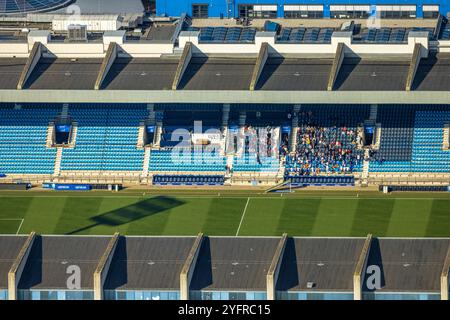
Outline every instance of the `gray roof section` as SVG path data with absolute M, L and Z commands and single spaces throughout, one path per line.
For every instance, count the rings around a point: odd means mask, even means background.
M 178 94 L 180 101 L 190 102 L 189 97 L 196 95 L 195 91 L 201 91 L 199 98 L 201 102 L 229 103 L 239 99 L 243 102 L 254 103 L 261 101 L 271 103 L 298 103 L 299 98 L 305 103 L 311 102 L 324 103 L 328 101 L 338 103 L 402 103 L 402 94 L 408 99 L 403 103 L 414 103 L 423 96 L 424 103 L 432 103 L 436 100 L 449 101 L 441 95 L 450 90 L 450 81 L 446 81 L 450 74 L 450 55 L 441 54 L 438 58 L 434 56 L 422 60 L 417 72 L 412 92 L 406 92 L 405 87 L 409 61 L 400 58 L 382 60 L 346 58 L 340 70 L 333 92 L 327 92 L 326 87 L 332 60 L 325 58 L 270 58 L 263 70 L 256 91 L 248 91 L 255 62 L 253 58 L 240 58 L 194 57 L 187 69 L 180 83 L 178 93 L 170 92 L 171 101 L 157 100 L 160 95 L 164 95 L 171 87 L 179 58 L 120 58 L 114 63 L 105 80 L 103 88 L 111 91 L 118 90 L 117 96 L 123 97 L 123 90 L 135 91 L 129 99 L 133 99 L 146 94 L 142 91 L 151 90 L 152 102 L 176 102 Z M 103 93 L 93 91 L 102 60 L 97 58 L 59 59 L 43 58 L 34 69 L 25 86 L 26 89 L 41 90 L 63 90 L 67 94 L 79 90 L 82 98 Z M 0 58 L 0 100 L 7 102 L 8 97 L 2 96 L 10 90 L 15 90 L 26 60 L 19 58 Z M 24 90 L 18 93 L 14 101 L 26 101 L 28 93 Z M 105 97 L 112 98 L 112 92 L 107 92 Z M 95 93 L 85 93 L 80 90 L 91 90 Z M 221 95 L 228 99 L 220 99 Z M 53 93 L 51 98 L 57 98 Z
M 404 91 L 406 86 L 406 80 L 410 62 L 407 60 L 400 61 L 388 60 L 376 61 L 378 60 L 356 59 L 344 59 L 344 60 L 336 80 L 334 90 L 361 91 Z
M 364 243 L 365 239 L 358 239 L 312 238 L 289 238 L 286 245 L 277 285 L 277 290 L 286 291 L 353 291 L 353 274 Z M 311 289 L 307 288 L 307 282 L 312 282 L 316 285 Z
M 18 81 L 20 77 L 26 63 L 28 59 L 16 58 L 0 58 L 0 89 L 16 89 L 17 87 Z
M 103 59 L 68 59 L 62 58 L 56 59 L 44 58 L 39 61 L 30 76 L 25 86 L 28 89 L 56 89 L 79 90 L 93 90 L 101 65 Z
M 124 58 L 118 58 L 111 67 L 103 83 L 103 88 L 109 90 L 171 90 L 172 84 L 178 64 L 178 59 L 141 58 L 130 59 Z
M 256 59 L 239 59 L 235 58 L 231 59 L 207 58 L 193 58 L 185 72 L 179 85 L 179 89 L 190 90 L 248 90 L 250 85 L 251 78 Z
M 0 236 L 0 289 L 7 289 L 8 285 L 8 273 L 11 267 L 18 255 L 20 250 L 25 242 L 27 238 L 26 236 Z
M 368 261 L 368 265 L 379 265 L 382 274 L 381 283 L 382 289 L 377 291 L 390 292 L 440 292 L 440 276 L 444 263 L 445 258 L 450 244 L 450 239 L 373 239 Z M 364 287 L 363 291 L 371 291 Z
M 142 13 L 144 10 L 144 8 L 141 0 L 83 0 L 77 0 L 72 4 L 80 7 L 80 14 L 113 14 L 136 13 Z M 63 8 L 52 12 L 57 13 L 68 13 L 67 11 L 70 6 L 67 8 Z
M 256 89 L 263 90 L 326 90 L 329 75 L 333 61 L 332 59 L 293 59 L 269 58 L 262 72 L 258 83 Z
M 266 276 L 275 252 L 277 246 L 279 242 L 280 238 L 232 238 L 210 237 L 204 239 L 202 245 L 198 258 L 197 263 L 191 283 L 190 290 L 233 291 L 266 291 Z
M 433 90 L 438 91 L 450 91 L 450 54 L 441 54 L 438 56 L 432 56 L 427 59 L 422 59 L 417 70 L 412 89 L 415 90 L 429 91 Z
M 93 290 L 93 274 L 101 257 L 105 251 L 110 237 L 58 236 L 37 236 L 33 244 L 32 250 L 28 258 L 23 274 L 19 283 L 19 289 L 67 289 L 66 281 L 69 275 L 66 272 L 68 266 L 73 265 L 79 266 L 81 270 L 81 289 Z
M 182 266 L 195 240 L 195 237 L 121 237 L 115 251 L 114 255 L 104 287 L 107 290 L 137 290 L 141 289 L 168 290 L 180 290 L 180 285 L 179 280 Z

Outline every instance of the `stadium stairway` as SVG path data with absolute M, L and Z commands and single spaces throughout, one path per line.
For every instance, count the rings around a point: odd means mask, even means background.
M 151 153 L 151 148 L 149 147 L 145 147 L 144 150 L 144 154 L 143 167 L 142 176 L 144 179 L 148 177 L 149 173 L 149 169 Z
M 60 175 L 61 169 L 61 163 L 63 147 L 59 147 L 55 150 L 57 150 L 56 155 L 55 162 L 54 171 L 53 175 L 56 177 Z

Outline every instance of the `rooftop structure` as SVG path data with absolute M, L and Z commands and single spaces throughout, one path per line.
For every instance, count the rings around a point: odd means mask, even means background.
M 9 298 L 5 292 L 7 271 L 18 280 L 18 298 L 36 300 L 57 299 L 97 299 L 144 300 L 157 299 L 172 300 L 185 299 L 242 300 L 265 299 L 292 299 L 297 300 L 320 299 L 344 300 L 361 299 L 398 299 L 407 300 L 424 299 L 431 300 L 448 299 L 448 261 L 450 254 L 450 239 L 408 239 L 368 238 L 322 238 L 258 237 L 206 237 L 201 234 L 197 237 L 116 237 L 80 236 L 39 236 L 31 235 L 27 238 L 23 236 L 0 236 L 0 247 L 8 248 L 0 258 L 0 287 L 3 291 L 2 299 Z M 75 265 L 82 271 L 81 289 L 74 290 L 67 287 L 66 281 L 72 273 L 66 271 Z M 375 289 L 371 286 L 375 275 L 381 287 Z M 18 271 L 20 266 L 26 267 L 23 273 Z M 99 290 L 104 291 L 104 295 L 98 295 Z

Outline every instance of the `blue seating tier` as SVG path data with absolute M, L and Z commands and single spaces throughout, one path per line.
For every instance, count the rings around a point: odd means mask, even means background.
M 46 148 L 46 142 L 48 125 L 57 115 L 61 108 L 53 107 L 24 107 L 20 109 L 14 109 L 11 107 L 0 107 L 0 172 L 4 174 L 53 174 L 56 154 L 56 149 Z
M 86 170 L 101 171 L 140 171 L 143 167 L 144 149 L 136 149 L 139 127 L 139 122 L 145 118 L 148 112 L 145 107 L 90 108 L 82 106 L 78 106 L 70 109 L 70 114 L 73 120 L 78 122 L 78 127 L 76 139 L 76 145 L 74 149 L 64 149 L 61 164 L 61 170 L 74 171 Z

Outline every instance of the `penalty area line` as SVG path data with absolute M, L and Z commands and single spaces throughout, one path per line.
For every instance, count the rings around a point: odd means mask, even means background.
M 16 235 L 18 235 L 23 224 L 24 220 L 24 218 L 0 218 L 0 221 L 20 221 L 20 222 L 19 226 L 16 232 Z
M 242 225 L 242 223 L 244 219 L 247 209 L 250 199 L 250 197 L 248 197 L 247 200 L 246 204 L 244 208 L 240 222 L 236 233 L 236 236 L 238 236 Z

